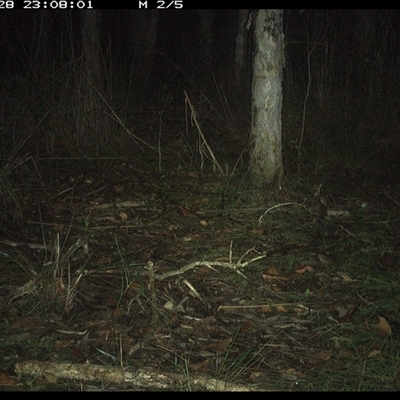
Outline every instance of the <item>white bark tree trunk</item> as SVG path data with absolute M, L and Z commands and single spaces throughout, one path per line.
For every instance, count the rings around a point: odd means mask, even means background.
M 253 71 L 252 96 L 253 107 L 252 112 L 252 147 L 250 163 L 253 181 L 257 189 L 274 190 L 281 188 L 283 175 L 282 154 L 282 127 L 281 120 L 282 98 L 282 81 L 284 58 L 283 10 L 257 10 L 255 17 L 254 37 L 255 43 L 255 51 Z

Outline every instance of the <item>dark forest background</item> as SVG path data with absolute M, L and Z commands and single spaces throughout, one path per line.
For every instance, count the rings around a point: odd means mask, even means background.
M 95 20 L 91 16 L 95 11 L 60 11 L 48 10 L 32 12 L 14 10 L 0 14 L 0 60 L 1 70 L 0 93 L 0 144 L 1 174 L 4 186 L 13 174 L 35 160 L 35 168 L 40 168 L 39 159 L 50 157 L 76 157 L 127 156 L 133 159 L 143 156 L 178 155 L 179 162 L 192 168 L 197 160 L 196 138 L 184 94 L 186 92 L 194 107 L 202 129 L 214 152 L 233 166 L 238 158 L 247 156 L 251 121 L 252 35 L 251 24 L 247 32 L 244 67 L 239 73 L 235 55 L 238 31 L 239 10 L 213 10 L 209 12 L 208 32 L 204 27 L 199 10 L 112 10 L 96 11 Z M 326 165 L 352 163 L 373 173 L 379 169 L 389 174 L 396 168 L 400 147 L 398 119 L 399 69 L 399 10 L 285 10 L 284 17 L 286 60 L 283 83 L 283 152 L 286 172 L 310 168 L 317 169 Z

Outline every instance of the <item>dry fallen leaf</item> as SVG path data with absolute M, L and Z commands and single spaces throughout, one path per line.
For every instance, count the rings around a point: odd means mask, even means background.
M 314 268 L 311 266 L 303 266 L 298 268 L 297 268 L 295 272 L 297 274 L 302 274 L 306 272 L 314 272 Z
M 332 263 L 333 263 L 331 259 L 329 259 L 326 255 L 322 254 L 318 254 L 317 257 L 320 262 L 325 265 L 332 265 Z
M 385 318 L 381 317 L 378 316 L 379 320 L 379 322 L 376 329 L 379 336 L 383 338 L 387 336 L 391 335 L 391 328 Z
M 286 370 L 286 373 L 284 373 L 285 378 L 292 380 L 296 380 L 299 377 L 305 377 L 305 375 L 300 371 L 293 368 L 290 368 Z
M 109 263 L 111 261 L 111 257 L 100 257 L 97 259 L 97 263 Z M 113 272 L 114 274 L 114 271 Z
M 194 364 L 190 364 L 190 369 L 191 369 L 195 371 L 203 369 L 205 369 L 209 366 L 210 360 L 208 359 L 206 359 L 198 363 Z
M 264 230 L 262 229 L 254 229 L 250 231 L 251 234 L 258 235 L 262 235 L 264 234 Z
M 45 383 L 50 384 L 56 384 L 58 381 L 58 379 L 56 375 L 49 372 L 46 372 L 44 376 Z
M 382 356 L 382 354 L 380 350 L 373 350 L 369 352 L 367 357 L 368 359 L 372 359 L 381 358 Z
M 334 307 L 337 313 L 339 318 L 341 318 L 348 314 L 348 313 L 347 309 L 344 306 L 338 305 Z
M 354 317 L 350 314 L 346 314 L 338 318 L 338 322 L 342 324 L 354 323 Z
M 276 267 L 274 266 L 269 266 L 267 269 L 268 273 L 271 275 L 278 276 L 279 274 L 279 273 Z
M 319 352 L 313 356 L 316 359 L 326 361 L 330 359 L 331 355 L 329 352 L 319 351 L 321 352 Z
M 286 307 L 281 305 L 279 305 L 276 307 L 276 311 L 279 312 L 285 313 L 289 311 L 290 310 Z
M 194 213 L 190 210 L 184 207 L 180 207 L 181 212 L 183 216 L 190 217 L 195 217 Z
M 124 186 L 122 185 L 116 185 L 112 186 L 112 188 L 113 192 L 118 193 L 122 193 L 124 190 Z
M 282 281 L 286 281 L 289 279 L 286 277 L 275 276 L 273 275 L 263 274 L 262 277 L 265 280 L 275 280 Z
M 222 341 L 217 342 L 204 346 L 205 349 L 210 350 L 226 351 L 231 343 L 233 338 L 229 337 L 228 338 Z
M 258 308 L 257 309 L 257 313 L 267 313 L 271 312 L 271 307 L 269 305 L 265 305 Z
M 123 221 L 127 221 L 128 220 L 128 216 L 125 212 L 121 211 L 120 211 L 118 215 L 119 219 Z
M 11 321 L 11 325 L 10 325 L 13 329 L 22 328 L 25 330 L 38 327 L 40 326 L 40 322 L 36 318 L 26 317 L 19 317 Z
M 74 343 L 74 341 L 70 339 L 71 340 L 56 340 L 53 344 L 53 348 L 54 350 L 58 350 L 65 349 L 73 345 Z
M 350 276 L 345 273 L 339 271 L 335 273 L 345 282 L 350 282 L 354 281 Z
M 10 376 L 6 371 L 0 370 L 0 385 L 5 385 L 3 386 L 11 385 L 15 385 L 19 382 L 18 381 L 17 379 Z

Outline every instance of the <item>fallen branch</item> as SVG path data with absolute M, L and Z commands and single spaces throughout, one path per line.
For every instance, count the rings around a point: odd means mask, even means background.
M 164 274 L 155 275 L 155 280 L 160 281 L 170 277 L 183 274 L 188 271 L 193 269 L 198 266 L 204 266 L 214 270 L 216 270 L 212 267 L 221 267 L 228 268 L 233 270 L 246 279 L 246 276 L 239 269 L 246 267 L 251 263 L 266 257 L 266 255 L 261 255 L 250 260 L 246 262 L 242 262 L 242 258 L 236 262 L 212 261 L 199 261 L 193 262 L 177 270 L 165 272 Z
M 189 376 L 172 373 L 162 373 L 145 369 L 139 369 L 115 367 L 90 364 L 91 363 L 80 364 L 48 362 L 30 361 L 16 363 L 15 370 L 19 377 L 29 376 L 30 377 L 44 377 L 54 382 L 54 377 L 59 379 L 83 381 L 86 382 L 100 382 L 104 385 L 108 386 L 114 384 L 127 386 L 136 388 L 157 389 L 172 389 L 178 386 L 189 385 L 198 389 L 203 389 L 211 391 L 248 391 L 273 390 L 272 388 L 258 387 L 237 384 L 226 382 L 203 375 L 193 375 Z

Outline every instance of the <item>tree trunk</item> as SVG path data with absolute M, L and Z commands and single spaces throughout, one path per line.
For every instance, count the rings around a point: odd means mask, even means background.
M 100 148 L 105 146 L 108 140 L 107 130 L 105 124 L 105 115 L 102 110 L 104 98 L 103 73 L 101 59 L 101 49 L 99 37 L 99 27 L 101 16 L 101 11 L 95 10 L 81 10 L 82 32 L 82 71 L 83 77 L 80 88 L 80 92 L 83 97 L 82 112 L 82 119 L 79 131 L 79 142 L 83 142 L 90 147 L 96 146 L 96 153 Z
M 150 76 L 152 69 L 153 62 L 154 56 L 154 48 L 156 41 L 158 29 L 159 21 L 159 10 L 147 10 L 148 19 L 146 32 L 144 54 L 144 63 L 145 69 L 143 78 L 144 80 L 144 87 L 147 89 Z
M 238 92 L 242 89 L 244 81 L 244 74 L 243 74 L 247 52 L 247 33 L 246 26 L 248 18 L 248 10 L 244 9 L 245 10 L 239 10 L 238 21 L 238 34 L 236 38 L 235 61 L 235 85 Z
M 214 19 L 215 11 L 213 10 L 199 10 L 201 25 L 201 31 L 203 38 L 204 42 L 202 54 L 205 66 L 209 69 L 212 67 L 212 50 L 213 38 L 212 27 Z
M 253 107 L 252 112 L 252 128 L 251 132 L 252 144 L 250 163 L 253 183 L 258 189 L 267 190 L 276 190 L 281 188 L 283 174 L 282 155 L 282 127 L 281 120 L 282 98 L 282 80 L 284 59 L 283 10 L 257 10 L 255 17 L 254 37 L 255 43 L 255 51 L 253 71 L 252 96 Z
M 150 80 L 153 68 L 154 53 L 154 49 L 156 42 L 158 32 L 160 13 L 158 9 L 154 10 L 131 10 L 131 26 L 130 26 L 132 41 L 133 45 L 131 50 L 135 52 L 136 56 L 131 58 L 135 60 L 135 66 L 136 78 L 140 78 L 140 87 L 145 94 L 150 88 Z

